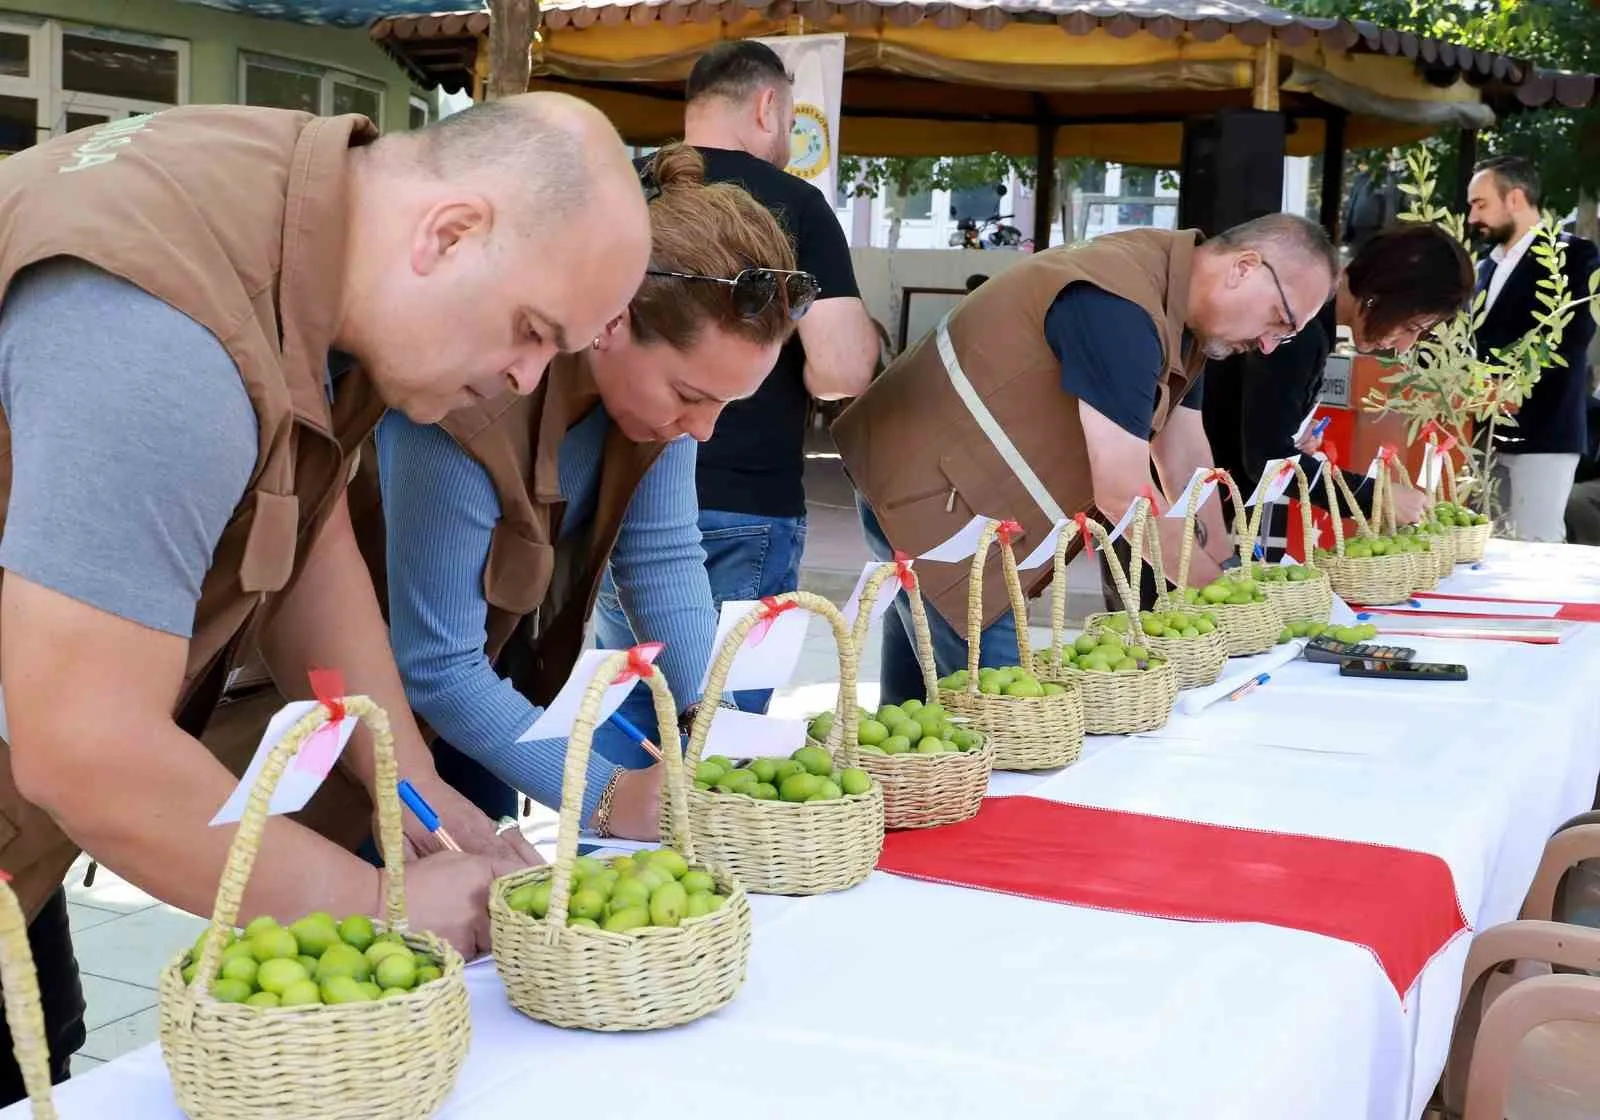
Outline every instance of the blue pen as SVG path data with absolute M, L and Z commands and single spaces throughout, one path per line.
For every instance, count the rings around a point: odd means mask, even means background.
M 619 710 L 611 715 L 609 721 L 625 734 L 636 741 L 639 745 L 657 761 L 662 759 L 661 750 L 641 730 L 622 714 Z
M 1264 553 L 1262 547 L 1258 541 L 1253 546 L 1253 558 L 1257 560 L 1262 560 L 1264 557 Z
M 449 834 L 441 825 L 437 814 L 407 779 L 401 779 L 397 785 L 397 791 L 401 800 L 418 818 L 426 828 L 437 836 L 447 850 L 458 852 L 462 850 Z
M 1270 673 L 1261 673 L 1250 681 L 1236 689 L 1227 697 L 1231 701 L 1236 701 L 1247 695 L 1261 685 L 1270 680 Z
M 1331 417 L 1323 417 L 1313 428 L 1311 434 L 1314 437 L 1319 437 L 1324 433 L 1331 422 Z

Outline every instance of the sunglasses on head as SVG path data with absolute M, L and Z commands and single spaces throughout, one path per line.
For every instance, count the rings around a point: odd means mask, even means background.
M 743 319 L 756 319 L 781 295 L 789 319 L 798 321 L 804 315 L 820 293 L 820 284 L 814 275 L 802 271 L 761 268 L 746 268 L 730 279 L 721 277 L 656 269 L 647 270 L 646 276 L 716 283 L 730 287 L 730 298 L 736 314 Z

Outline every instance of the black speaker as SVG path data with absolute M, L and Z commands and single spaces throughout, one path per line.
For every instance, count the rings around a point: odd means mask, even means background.
M 1281 210 L 1287 125 L 1284 114 L 1250 109 L 1225 109 L 1206 117 L 1185 121 L 1178 213 L 1178 228 L 1198 228 L 1211 237 L 1239 223 Z

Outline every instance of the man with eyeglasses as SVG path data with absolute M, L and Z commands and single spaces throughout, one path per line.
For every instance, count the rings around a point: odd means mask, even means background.
M 1338 256 L 1322 229 L 1299 217 L 1279 213 L 1254 220 L 1203 241 L 1198 231 L 1134 230 L 1040 252 L 992 278 L 964 298 L 932 334 L 900 356 L 837 421 L 832 432 L 854 484 L 868 545 L 876 556 L 919 555 L 950 537 L 975 515 L 1021 523 L 1023 550 L 1043 539 L 1054 522 L 1084 511 L 1114 523 L 1157 474 L 1164 511 L 1196 469 L 1213 463 L 1201 416 L 1203 362 L 1250 350 L 1268 353 L 1303 329 L 1332 293 Z M 919 563 L 940 676 L 966 664 L 968 563 Z M 910 638 L 909 607 L 902 596 L 885 620 L 881 679 L 886 702 L 922 695 Z M 1016 665 L 1019 652 L 999 564 L 991 562 L 983 590 L 980 665 Z M 1217 502 L 1204 507 L 1189 582 L 1210 581 L 1230 550 Z M 1168 572 L 1175 573 L 1183 521 L 1163 518 L 1157 524 Z M 1039 592 L 1051 576 L 1049 565 L 1026 574 L 1029 594 Z
M 757 599 L 797 589 L 807 524 L 804 478 L 804 438 L 811 399 L 830 401 L 856 396 L 867 387 L 880 353 L 879 335 L 859 295 L 848 245 L 831 203 L 814 185 L 783 170 L 789 164 L 794 114 L 792 79 L 779 56 L 767 44 L 736 39 L 713 46 L 694 65 L 686 85 L 685 140 L 705 157 L 707 182 L 736 182 L 776 215 L 795 243 L 798 271 L 815 278 L 816 289 L 802 293 L 794 289 L 808 282 L 794 275 L 783 279 L 792 304 L 798 298 L 815 299 L 773 369 L 753 397 L 727 405 L 710 440 L 700 446 L 696 477 L 703 545 L 714 601 Z M 609 569 L 596 602 L 595 625 L 598 645 L 613 648 L 629 645 L 636 638 L 624 613 Z M 770 691 L 735 692 L 729 699 L 745 710 L 765 712 Z M 775 277 L 748 277 L 730 293 L 736 298 L 758 298 Z

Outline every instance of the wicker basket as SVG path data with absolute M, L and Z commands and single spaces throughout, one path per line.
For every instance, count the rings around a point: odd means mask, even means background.
M 987 736 L 974 727 L 983 742 L 973 751 L 920 754 L 913 752 L 891 755 L 858 752 L 858 764 L 882 786 L 885 827 L 893 830 L 933 827 L 966 820 L 976 815 L 986 794 L 994 762 L 994 749 Z M 872 613 L 867 605 L 876 602 L 883 583 L 890 578 L 901 578 L 911 605 L 914 639 L 924 679 L 926 697 L 938 695 L 934 655 L 928 622 L 917 576 L 910 567 L 887 562 L 872 573 L 863 589 L 851 639 L 857 651 L 863 648 Z M 854 700 L 841 690 L 841 702 Z M 841 722 L 842 713 L 836 711 L 835 722 Z
M 1088 734 L 1124 734 L 1158 729 L 1170 719 L 1179 689 L 1179 677 L 1171 662 L 1132 672 L 1083 671 L 1063 659 L 1062 652 L 1065 635 L 1065 556 L 1071 537 L 1086 530 L 1099 539 L 1112 580 L 1126 608 L 1129 642 L 1154 652 L 1143 632 L 1138 601 L 1113 550 L 1107 533 L 1099 523 L 1088 519 L 1063 527 L 1056 547 L 1051 648 L 1033 656 L 1034 669 L 1040 677 L 1076 687 L 1082 697 L 1084 729 Z M 1147 499 L 1139 496 L 1129 534 L 1130 550 L 1129 569 L 1137 574 L 1141 570 L 1143 537 L 1148 529 L 1155 536 L 1147 514 L 1152 507 Z M 1181 638 L 1170 644 L 1190 644 Z
M 1494 526 L 1491 521 L 1479 525 L 1450 527 L 1447 532 L 1453 543 L 1453 561 L 1458 564 L 1482 561 L 1488 541 L 1492 538 Z M 1446 500 L 1460 507 L 1455 473 L 1446 455 L 1441 475 Z
M 1209 686 L 1219 678 L 1228 657 L 1227 648 L 1220 628 L 1190 638 L 1155 636 L 1144 630 L 1143 642 L 1151 652 L 1167 661 L 1174 670 L 1179 690 Z M 1167 588 L 1156 520 L 1152 517 L 1148 524 L 1146 540 L 1151 569 L 1154 573 L 1157 610 L 1165 614 L 1174 610 Z M 1065 602 L 1063 597 L 1053 604 L 1052 621 L 1052 654 L 1064 639 Z M 1084 631 L 1092 635 L 1107 627 L 1113 617 L 1126 617 L 1126 612 L 1102 612 L 1087 616 Z M 1193 542 L 1195 517 L 1202 489 L 1198 487 L 1191 493 L 1184 526 L 1184 542 Z M 1064 581 L 1064 550 L 1058 548 L 1056 579 Z M 1142 582 L 1143 564 L 1131 569 L 1130 575 Z M 1201 607 L 1175 608 L 1185 614 L 1204 613 Z M 1132 587 L 1137 600 L 1141 588 Z
M 1061 768 L 1079 760 L 1085 727 L 1083 699 L 1076 688 L 1062 681 L 1063 692 L 1033 698 L 981 693 L 979 661 L 982 626 L 983 573 L 991 544 L 1000 536 L 1003 571 L 1016 627 L 1020 666 L 1036 666 L 1030 650 L 1026 605 L 1008 535 L 999 535 L 1000 522 L 989 521 L 982 530 L 972 562 L 968 593 L 967 682 L 963 688 L 939 688 L 938 697 L 948 712 L 967 717 L 993 747 L 995 770 L 1026 771 Z
M 1216 616 L 1228 656 L 1247 656 L 1264 652 L 1275 647 L 1285 623 L 1277 607 L 1269 597 L 1261 601 L 1240 604 L 1224 603 L 1206 603 L 1202 608 Z M 1226 471 L 1218 470 L 1221 481 L 1229 490 L 1234 508 L 1234 534 L 1240 561 L 1239 576 L 1246 581 L 1252 581 L 1253 559 L 1253 542 L 1259 530 L 1259 522 L 1265 503 L 1259 504 L 1247 522 L 1243 500 L 1237 485 Z M 1189 562 L 1192 549 L 1190 541 L 1186 541 L 1180 556 L 1178 576 L 1178 593 L 1181 601 L 1186 588 Z
M 190 953 L 181 953 L 162 971 L 159 981 L 159 1038 L 178 1105 L 191 1120 L 272 1120 L 314 1116 L 322 1120 L 396 1120 L 431 1116 L 451 1092 L 470 1043 L 471 1023 L 461 957 L 449 944 L 431 934 L 409 930 L 404 889 L 403 841 L 392 734 L 386 713 L 366 696 L 344 698 L 346 713 L 358 717 L 371 728 L 377 773 L 379 833 L 384 859 L 386 920 L 379 929 L 401 933 L 407 945 L 436 959 L 443 975 L 403 995 L 370 1002 L 261 1009 L 243 1004 L 217 1002 L 210 989 L 218 974 L 224 938 L 234 925 L 264 829 L 271 796 L 296 750 L 332 715 L 322 703 L 292 727 L 266 757 L 229 850 L 211 922 L 191 986 L 180 975 Z
M 699 862 L 689 817 L 682 749 L 674 735 L 662 741 L 667 813 L 673 846 L 691 866 L 707 871 L 728 900 L 718 909 L 673 927 L 652 926 L 623 933 L 567 925 L 586 774 L 601 701 L 608 685 L 628 663 L 628 655 L 620 651 L 601 662 L 583 698 L 568 741 L 556 857 L 553 865 L 527 869 L 495 881 L 489 900 L 494 960 L 511 1004 L 531 1018 L 562 1027 L 604 1031 L 650 1030 L 680 1025 L 701 1018 L 731 1001 L 746 979 L 751 937 L 751 918 L 747 896 L 736 879 L 719 866 Z M 548 909 L 543 919 L 511 909 L 507 896 L 520 885 L 553 879 Z M 674 726 L 676 708 L 662 672 L 652 672 L 645 677 L 654 699 L 659 726 Z
M 1311 486 L 1297 458 L 1291 460 L 1298 488 L 1304 545 L 1307 555 L 1301 566 L 1312 573 L 1307 579 L 1297 582 L 1260 581 L 1268 599 L 1276 606 L 1284 624 L 1303 622 L 1326 623 L 1331 618 L 1332 602 L 1332 589 L 1327 572 L 1317 566 L 1313 556 L 1316 537 L 1311 514 Z
M 1357 524 L 1359 538 L 1376 539 L 1377 535 L 1362 512 L 1341 471 L 1330 464 L 1323 472 L 1335 541 L 1334 556 L 1322 559 L 1334 591 L 1347 601 L 1363 605 L 1390 605 L 1408 600 L 1417 581 L 1415 553 L 1396 553 L 1366 557 L 1348 557 L 1340 512 L 1339 493 Z M 1393 510 L 1389 508 L 1387 472 L 1381 470 L 1374 482 L 1374 516 L 1393 521 Z
M 50 1060 L 37 975 L 28 934 L 27 920 L 9 883 L 10 876 L 0 871 L 0 989 L 3 993 L 6 1023 L 10 1031 L 12 1048 L 35 1120 L 55 1120 L 57 1113 L 53 1104 Z
M 864 880 L 876 866 L 884 838 L 884 791 L 876 781 L 868 792 L 835 800 L 797 803 L 753 798 L 691 788 L 686 791 L 691 829 L 701 859 L 724 868 L 752 894 L 808 895 L 849 888 Z M 846 623 L 837 609 L 824 598 L 808 592 L 791 592 L 763 602 L 731 629 L 715 657 L 688 741 L 687 766 L 691 774 L 697 768 L 734 659 L 751 629 L 777 612 L 799 608 L 824 617 L 833 629 L 840 662 L 840 711 L 825 745 L 834 758 L 853 768 L 861 765 L 857 742 L 857 656 Z

